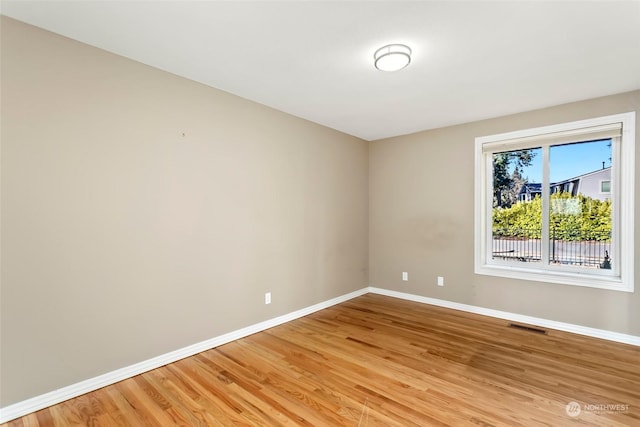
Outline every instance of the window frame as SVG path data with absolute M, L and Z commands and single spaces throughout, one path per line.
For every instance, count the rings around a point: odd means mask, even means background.
M 634 292 L 634 231 L 635 141 L 635 111 L 606 116 L 479 137 L 475 138 L 474 257 L 474 270 L 476 274 L 569 285 L 629 292 Z M 612 259 L 618 259 L 615 271 L 607 272 L 596 269 L 590 271 L 568 266 L 549 265 L 548 257 L 544 256 L 548 251 L 543 249 L 543 262 L 526 265 L 491 260 L 492 228 L 492 155 L 499 152 L 544 146 L 549 149 L 550 143 L 542 141 L 549 135 L 574 132 L 578 135 L 588 128 L 618 124 L 622 126 L 620 136 L 612 138 L 612 161 L 611 189 L 613 214 L 612 219 Z M 542 188 L 549 197 L 548 170 L 544 170 Z M 542 247 L 548 246 L 548 229 L 546 237 L 543 230 Z M 542 169 L 548 169 L 549 165 L 543 162 Z M 542 229 L 548 228 L 543 219 Z

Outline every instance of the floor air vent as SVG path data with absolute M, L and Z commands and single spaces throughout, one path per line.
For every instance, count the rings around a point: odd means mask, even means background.
M 509 327 L 521 330 L 526 331 L 532 332 L 540 334 L 546 334 L 547 332 L 546 330 L 534 327 L 527 326 L 513 323 L 509 323 Z

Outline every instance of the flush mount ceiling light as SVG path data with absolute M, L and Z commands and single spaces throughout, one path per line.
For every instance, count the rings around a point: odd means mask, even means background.
M 411 50 L 408 46 L 401 44 L 391 44 L 384 46 L 375 51 L 374 56 L 374 64 L 377 69 L 383 71 L 395 71 L 400 70 L 408 66 L 411 61 Z

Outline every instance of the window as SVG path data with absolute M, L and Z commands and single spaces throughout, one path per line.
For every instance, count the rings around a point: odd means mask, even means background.
M 634 250 L 633 233 L 634 221 L 635 112 L 476 138 L 475 245 L 475 273 L 480 274 L 633 292 Z

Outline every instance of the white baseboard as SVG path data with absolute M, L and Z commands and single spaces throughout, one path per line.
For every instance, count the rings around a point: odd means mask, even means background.
M 373 287 L 369 287 L 369 292 L 382 295 L 448 308 L 487 316 L 497 318 L 544 327 L 577 334 L 636 346 L 640 346 L 640 337 L 616 332 L 593 328 L 518 314 L 491 309 L 459 303 L 427 297 L 384 289 Z
M 61 388 L 5 407 L 0 409 L 0 424 L 4 423 L 31 413 L 98 389 L 157 368 L 193 355 L 250 335 L 254 334 L 332 306 L 368 293 L 368 288 L 364 288 L 269 320 L 268 320 L 179 349 L 120 369 Z

